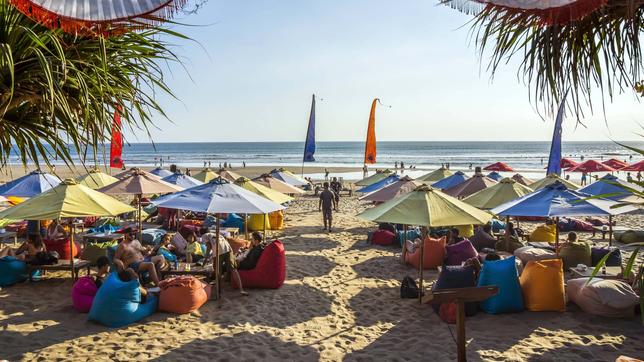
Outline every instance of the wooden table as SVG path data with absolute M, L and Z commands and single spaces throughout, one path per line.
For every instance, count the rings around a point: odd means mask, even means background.
M 188 263 L 179 263 L 179 268 L 174 270 L 174 265 L 172 265 L 172 269 L 168 270 L 161 271 L 161 277 L 164 278 L 169 275 L 188 275 L 210 277 L 214 271 L 209 268 L 202 266 L 198 266 L 194 263 L 190 265 L 190 270 L 186 270 L 184 266 Z
M 91 274 L 90 273 L 90 268 L 91 264 L 88 260 L 74 259 L 73 271 L 71 268 L 70 260 L 59 260 L 57 264 L 51 265 L 28 265 L 29 271 L 29 280 L 32 281 L 32 272 L 36 270 L 49 271 L 72 271 L 72 278 L 75 282 L 78 278 L 79 271 L 84 268 L 88 269 L 87 270 L 87 275 Z
M 5 233 L 0 233 L 0 243 L 5 243 L 5 240 L 9 238 L 13 238 L 13 244 L 16 245 L 18 244 L 18 239 L 17 234 L 16 232 L 8 231 L 3 232 Z
M 608 226 L 594 226 L 593 229 L 592 236 L 595 237 L 597 232 L 601 232 L 602 234 L 602 240 L 606 239 L 606 234 L 610 231 Z M 615 232 L 626 231 L 631 230 L 631 228 L 617 226 L 613 226 L 612 229 L 613 235 Z
M 622 273 L 622 268 L 618 266 L 606 266 L 606 274 L 602 274 L 602 271 L 600 270 L 595 277 L 605 279 L 622 279 L 618 276 Z M 590 277 L 595 267 L 588 267 L 583 271 L 579 270 L 575 267 L 569 269 L 573 277 Z
M 88 233 L 90 234 L 86 234 L 82 235 L 83 241 L 86 242 L 90 240 L 92 240 L 98 242 L 103 242 L 115 240 L 119 241 L 123 239 L 124 235 L 123 234 L 115 233 Z

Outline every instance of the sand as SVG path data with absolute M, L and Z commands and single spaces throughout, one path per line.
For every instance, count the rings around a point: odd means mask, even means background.
M 342 199 L 335 232 L 330 234 L 323 232 L 315 198 L 308 196 L 297 199 L 286 215 L 287 229 L 273 235 L 283 241 L 287 255 L 287 281 L 279 290 L 252 290 L 250 297 L 243 297 L 229 288 L 224 289 L 222 308 L 211 300 L 198 311 L 188 315 L 157 313 L 141 322 L 123 328 L 111 329 L 86 321 L 87 315 L 72 310 L 70 294 L 71 282 L 64 273 L 49 273 L 46 279 L 5 288 L 0 291 L 0 360 L 132 360 L 191 361 L 205 360 L 312 361 L 367 361 L 376 360 L 451 361 L 456 359 L 455 328 L 442 322 L 430 307 L 399 298 L 399 282 L 406 275 L 416 276 L 415 270 L 399 263 L 399 250 L 366 245 L 366 233 L 374 226 L 353 216 L 365 206 L 354 197 Z M 467 319 L 467 351 L 470 361 L 614 361 L 620 354 L 644 358 L 644 330 L 638 319 L 617 320 L 591 316 L 570 303 L 565 313 L 529 312 L 499 315 L 478 314 Z M 619 221 L 641 226 L 641 216 L 627 216 Z M 436 279 L 436 272 L 429 271 L 425 275 L 429 280 Z

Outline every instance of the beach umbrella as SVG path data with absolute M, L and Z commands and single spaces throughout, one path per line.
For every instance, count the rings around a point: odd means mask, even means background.
M 512 179 L 521 184 L 525 186 L 527 186 L 533 183 L 534 181 L 531 180 L 518 173 L 514 175 L 513 174 Z
M 161 177 L 157 175 L 143 170 L 135 167 L 125 170 L 113 176 L 114 177 L 118 179 L 122 179 L 126 177 L 129 177 L 132 173 L 133 172 L 139 172 L 145 174 L 150 178 L 151 178 L 159 180 L 163 177 Z
M 204 183 L 206 183 L 220 176 L 217 173 L 213 171 L 208 168 L 205 168 L 191 177 L 198 180 Z
M 14 180 L 8 182 L 1 186 L 0 187 L 0 195 L 5 196 L 32 197 L 53 188 L 62 182 L 57 176 L 38 170 L 36 170 Z
M 452 175 L 447 177 L 432 184 L 431 186 L 435 188 L 443 190 L 448 188 L 453 187 L 469 179 L 470 178 L 463 173 L 464 172 L 458 171 Z
M 554 183 L 559 182 L 565 185 L 569 189 L 576 190 L 580 188 L 580 186 L 574 183 L 564 179 L 559 176 L 555 174 L 548 174 L 545 178 L 535 181 L 528 186 L 534 190 L 538 190 L 543 188 Z
M 643 188 L 635 184 L 621 180 L 615 176 L 607 174 L 595 182 L 578 190 L 580 192 L 596 196 L 600 194 L 602 198 L 613 200 L 620 200 L 635 194 L 631 190 L 635 190 L 638 192 L 642 192 Z
M 179 186 L 185 189 L 204 184 L 204 183 L 190 176 L 180 173 L 175 173 L 171 175 L 163 178 L 162 179 L 163 181 Z
M 231 171 L 224 169 L 220 169 L 218 173 L 220 177 L 232 182 L 236 181 L 238 178 L 242 177 L 242 176 L 232 171 Z
M 0 203 L 10 203 L 10 200 L 7 198 L 3 196 L 0 196 Z
M 97 168 L 94 168 L 85 175 L 79 177 L 75 180 L 80 184 L 86 186 L 92 189 L 98 189 L 111 184 L 119 180 L 101 171 Z
M 356 186 L 367 186 L 386 178 L 392 174 L 393 172 L 387 169 L 386 170 L 378 172 L 378 171 L 374 174 L 363 179 L 355 183 Z
M 169 170 L 165 169 L 161 167 L 157 167 L 152 170 L 148 172 L 161 178 L 162 178 L 173 175 L 173 172 Z
M 255 182 L 245 177 L 241 177 L 233 183 L 245 189 L 268 199 L 276 203 L 281 204 L 294 200 L 293 198 L 287 195 L 277 191 L 269 188 L 261 184 Z
M 494 180 L 498 182 L 504 178 L 503 176 L 496 171 L 495 171 L 488 173 L 487 177 Z
M 362 212 L 356 216 L 360 218 L 380 223 L 384 222 L 397 224 L 436 227 L 485 224 L 492 219 L 492 215 L 448 195 L 430 186 L 422 185 L 414 190 Z M 421 241 L 421 261 L 419 266 L 420 280 L 420 291 L 423 287 L 423 270 L 422 261 L 424 257 L 424 243 Z M 421 296 L 419 293 L 419 301 Z
M 441 180 L 454 174 L 450 170 L 443 167 L 440 168 L 417 178 L 416 180 L 424 182 L 436 182 Z
M 514 171 L 511 167 L 506 164 L 502 162 L 497 162 L 483 168 L 483 170 L 490 171 L 501 171 L 510 172 Z
M 619 170 L 622 171 L 627 171 L 640 172 L 644 172 L 644 160 L 642 160 L 638 162 L 625 167 Z
M 471 195 L 477 192 L 486 188 L 497 184 L 496 181 L 483 175 L 484 174 L 476 173 L 473 177 L 459 184 L 449 188 L 443 190 L 443 192 L 451 196 L 459 198 L 463 198 Z
M 306 192 L 301 189 L 286 183 L 267 174 L 265 174 L 253 179 L 253 181 L 271 189 L 288 195 L 304 194 Z
M 289 171 L 283 168 L 275 169 L 270 172 L 271 176 L 272 176 L 280 180 L 293 186 L 299 187 L 308 185 L 309 182 L 296 175 Z
M 6 198 L 11 205 L 17 205 L 27 200 L 27 198 L 20 197 L 16 196 L 7 196 Z
M 398 196 L 409 192 L 424 184 L 423 182 L 413 179 L 408 176 L 404 176 L 398 180 L 380 189 L 373 192 L 366 194 L 358 199 L 361 200 L 376 202 L 384 202 L 392 199 Z
M 381 180 L 356 190 L 356 192 L 363 193 L 370 193 L 380 189 L 397 181 L 400 179 L 400 176 L 396 174 L 391 174 L 391 175 Z
M 588 160 L 566 170 L 569 172 L 583 172 L 587 173 L 600 172 L 612 172 L 616 171 L 615 169 L 599 162 L 595 160 Z
M 562 158 L 560 162 L 560 165 L 562 169 L 566 169 L 577 166 L 579 163 L 576 162 L 568 158 Z
M 602 162 L 603 164 L 608 166 L 616 170 L 618 170 L 628 166 L 628 163 L 625 162 L 614 158 L 609 159 L 609 160 Z
M 491 209 L 504 203 L 510 201 L 534 191 L 530 188 L 510 178 L 504 178 L 498 183 L 475 193 L 462 200 L 463 201 L 475 207 L 482 209 Z

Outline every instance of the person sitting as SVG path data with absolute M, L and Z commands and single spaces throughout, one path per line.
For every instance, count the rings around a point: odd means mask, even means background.
M 465 238 L 459 236 L 459 230 L 456 228 L 451 228 L 448 233 L 448 239 L 447 237 L 448 243 L 446 244 L 454 244 L 459 242 L 465 240 Z
M 251 247 L 244 251 L 239 254 L 236 259 L 239 270 L 251 270 L 255 268 L 263 251 L 264 247 L 262 242 L 263 238 L 259 232 L 253 232 L 251 236 Z
M 473 236 L 469 239 L 470 241 L 477 251 L 481 251 L 484 248 L 489 248 L 493 249 L 497 241 L 495 237 L 492 234 L 492 226 L 488 223 L 478 228 Z
M 198 262 L 205 257 L 204 255 L 201 243 L 199 243 L 197 237 L 195 233 L 191 233 L 187 238 L 186 256 L 187 262 L 191 263 L 192 262 Z
M 11 256 L 15 258 L 26 262 L 34 259 L 39 252 L 46 252 L 46 247 L 40 235 L 36 234 L 34 235 L 30 235 L 27 241 L 22 244 L 19 248 L 15 250 L 11 247 L 7 247 L 1 250 L 0 251 L 0 257 Z
M 149 256 L 151 250 L 143 247 L 139 241 L 134 238 L 134 234 L 131 228 L 124 229 L 124 240 L 119 244 L 114 257 L 114 263 L 118 271 L 122 271 L 129 268 L 138 273 L 148 272 L 150 278 L 153 284 L 157 287 L 159 280 L 155 265 L 156 262 L 163 262 L 163 256 Z
M 247 296 L 248 294 L 243 288 L 241 278 L 237 270 L 236 260 L 233 255 L 231 246 L 226 239 L 222 236 L 212 232 L 202 233 L 201 241 L 206 244 L 206 250 L 205 261 L 208 262 L 213 261 L 213 268 L 214 264 L 215 256 L 217 245 L 219 250 L 219 265 L 220 275 L 228 272 L 231 276 L 236 278 L 241 295 Z
M 413 254 L 419 247 L 420 249 L 421 238 L 417 238 L 412 241 L 413 240 L 406 240 L 405 249 L 405 253 Z M 404 259 L 404 254 L 403 257 Z
M 139 280 L 139 276 L 136 271 L 131 268 L 127 268 L 118 272 L 118 276 L 121 281 L 125 283 L 130 281 L 135 280 L 140 283 L 138 287 L 140 292 L 141 297 L 139 304 L 145 304 L 148 293 L 148 291 L 141 285 Z
M 565 242 L 572 244 L 572 243 L 576 243 L 578 240 L 577 234 L 574 232 L 569 232 L 568 235 L 567 241 Z
M 514 227 L 513 223 L 511 222 L 510 221 L 507 225 L 507 228 L 506 233 L 508 233 L 511 238 L 515 238 L 513 239 L 519 240 L 519 236 L 517 231 Z
M 97 288 L 100 288 L 103 282 L 109 273 L 110 267 L 109 258 L 106 256 L 101 256 L 97 259 L 96 263 L 98 271 L 94 278 L 95 283 Z
M 69 235 L 64 226 L 60 224 L 58 220 L 53 220 L 49 225 L 46 230 L 46 234 L 45 239 L 48 240 L 61 240 L 68 239 Z

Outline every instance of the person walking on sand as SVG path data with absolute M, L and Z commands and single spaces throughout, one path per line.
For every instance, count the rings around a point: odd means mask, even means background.
M 365 164 L 363 167 L 363 176 L 365 179 L 368 173 L 368 168 Z
M 332 215 L 333 209 L 337 209 L 335 195 L 329 188 L 329 182 L 324 182 L 323 186 L 323 190 L 320 194 L 319 199 L 319 206 L 318 208 L 322 213 L 324 225 L 324 229 L 329 232 L 333 231 L 332 230 Z
M 329 172 L 327 168 L 325 168 L 325 181 L 328 181 L 329 177 Z

